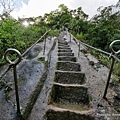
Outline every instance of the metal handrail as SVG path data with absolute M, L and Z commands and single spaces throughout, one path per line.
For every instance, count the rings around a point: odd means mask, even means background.
M 114 67 L 115 59 L 111 54 L 112 61 L 110 69 L 108 76 L 108 78 L 105 89 L 103 97 L 105 99 L 107 99 L 106 96 L 109 84 L 112 73 L 113 67 Z M 109 47 L 111 51 L 111 53 L 116 55 L 120 54 L 120 50 L 116 51 L 113 49 L 113 47 L 114 43 L 119 42 L 120 42 L 120 40 L 116 40 L 112 42 Z
M 79 46 L 79 42 L 81 43 L 82 44 L 90 48 L 100 52 L 109 56 L 113 57 L 116 61 L 120 62 L 120 59 L 116 56 L 117 54 L 115 53 L 118 53 L 119 55 L 120 51 L 120 50 L 116 52 L 117 51 L 113 50 L 113 45 L 115 42 L 119 42 L 120 40 L 116 40 L 111 43 L 110 46 L 111 53 L 107 52 L 102 50 L 89 45 L 79 40 L 80 41 L 78 42 L 76 41 L 78 41 L 75 36 L 72 35 L 68 30 L 68 28 L 65 28 L 68 33 L 69 33 L 70 37 L 70 42 L 71 40 L 71 36 L 72 36 L 76 44 L 78 44 L 78 48 Z
M 20 115 L 21 114 L 20 109 L 19 99 L 18 88 L 17 75 L 17 71 L 16 66 L 21 62 L 22 58 L 21 53 L 17 50 L 12 48 L 8 48 L 10 49 L 7 49 L 4 55 L 4 58 L 6 61 L 7 62 L 13 67 L 14 80 L 15 86 L 16 102 L 17 104 L 17 113 Z M 13 52 L 17 54 L 18 58 L 14 61 L 12 61 L 8 58 L 8 54 L 9 52 Z
M 113 43 L 117 42 L 115 41 L 119 42 L 120 40 L 116 40 L 114 41 L 110 44 L 111 48 L 110 46 L 111 53 L 107 52 L 102 50 L 89 45 L 83 42 L 79 41 L 80 43 L 90 48 L 100 52 L 114 58 L 116 61 L 120 62 L 120 59 L 115 55 L 119 55 L 115 53 L 120 53 L 120 50 L 116 52 L 113 50 Z M 74 39 L 77 40 L 73 35 L 72 35 Z M 112 47 L 111 45 L 112 43 Z M 75 42 L 76 42 L 77 41 L 75 41 Z
M 16 99 L 17 107 L 17 114 L 20 115 L 21 115 L 20 107 L 19 98 L 18 90 L 17 75 L 17 71 L 16 66 L 21 62 L 22 58 L 23 57 L 27 54 L 25 53 L 29 53 L 27 52 L 29 51 L 44 37 L 45 37 L 50 30 L 49 30 L 43 34 L 34 44 L 30 47 L 22 54 L 17 50 L 13 48 L 10 48 L 5 51 L 4 58 L 9 65 L 1 75 L 0 78 L 1 79 L 6 75 L 9 70 L 13 67 L 14 80 L 15 86 Z M 11 51 L 17 54 L 18 58 L 15 59 L 17 60 L 11 61 L 8 57 L 8 53 L 11 52 Z M 45 45 L 44 46 L 45 48 Z

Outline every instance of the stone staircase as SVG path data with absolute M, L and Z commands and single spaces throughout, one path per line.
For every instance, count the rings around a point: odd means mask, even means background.
M 45 120 L 93 120 L 95 119 L 92 114 L 93 114 L 94 110 L 89 108 L 90 104 L 90 101 L 88 92 L 88 88 L 85 84 L 86 77 L 85 79 L 85 74 L 81 72 L 81 68 L 79 63 L 75 62 L 77 61 L 76 57 L 74 57 L 74 53 L 72 51 L 68 42 L 63 40 L 58 40 L 58 60 L 56 64 L 56 68 L 53 86 L 49 96 L 49 101 L 48 103 L 50 107 L 49 108 L 46 113 L 44 117 Z

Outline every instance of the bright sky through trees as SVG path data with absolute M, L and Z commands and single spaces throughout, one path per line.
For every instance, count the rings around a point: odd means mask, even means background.
M 49 13 L 53 10 L 57 9 L 60 4 L 64 4 L 65 5 L 69 8 L 71 9 L 75 9 L 81 6 L 84 12 L 89 15 L 90 18 L 97 13 L 97 8 L 101 6 L 108 6 L 114 4 L 115 4 L 119 1 L 117 0 L 96 0 L 98 1 L 94 0 L 17 0 L 17 7 L 14 11 L 13 13 L 12 11 L 12 16 L 16 17 L 14 18 L 23 17 L 36 17 L 42 15 L 43 17 L 44 13 Z

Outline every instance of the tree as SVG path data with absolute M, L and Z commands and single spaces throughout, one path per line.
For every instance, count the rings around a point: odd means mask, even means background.
M 1 0 L 0 3 L 0 7 L 2 11 L 1 12 L 2 14 L 6 13 L 9 14 L 13 11 L 15 7 L 15 3 L 14 0 Z
M 115 38 L 119 36 L 118 34 L 120 34 L 120 29 L 119 31 L 120 25 L 120 16 L 119 5 L 119 1 L 116 5 L 112 5 L 104 8 L 103 7 L 99 7 L 99 14 L 94 16 L 90 21 L 92 25 L 93 24 L 88 30 L 87 39 L 89 39 L 89 43 L 94 46 L 104 50 L 107 51 L 109 50 L 109 45 Z
M 59 5 L 58 8 L 59 8 L 61 13 L 63 13 L 66 12 L 64 13 L 68 12 L 68 10 L 67 6 L 66 6 L 63 4 Z

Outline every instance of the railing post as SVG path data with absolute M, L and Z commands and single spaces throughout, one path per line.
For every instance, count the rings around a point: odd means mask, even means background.
M 78 44 L 78 58 L 80 55 L 80 41 Z
M 69 32 L 70 36 L 70 43 L 71 41 L 71 31 Z
M 16 65 L 14 63 L 13 68 L 14 69 L 13 72 L 14 76 L 15 88 L 16 96 L 17 108 L 17 113 L 20 115 L 21 114 L 20 109 L 19 96 L 18 92 L 18 88 L 17 75 Z
M 13 68 L 14 79 L 15 87 L 16 100 L 17 108 L 17 114 L 20 115 L 21 115 L 20 108 L 19 98 L 18 89 L 17 75 L 16 65 L 17 66 L 22 59 L 21 53 L 17 50 L 12 48 L 8 48 L 10 49 L 6 50 L 5 55 L 4 53 L 4 57 L 7 63 L 8 62 Z M 13 52 L 17 54 L 18 58 L 14 61 L 12 61 L 8 58 L 8 54 L 9 52 Z
M 44 44 L 43 55 L 45 55 L 45 51 L 46 45 L 46 35 L 44 38 Z
M 115 60 L 112 56 L 112 61 L 110 71 L 109 72 L 107 81 L 104 93 L 103 98 L 106 99 L 106 96 L 109 84 L 112 72 L 114 65 Z
M 112 53 L 111 56 L 112 57 L 112 61 L 110 70 L 108 75 L 108 79 L 106 85 L 103 97 L 105 99 L 107 99 L 106 96 L 109 84 L 112 72 L 114 66 L 115 60 L 115 59 L 112 55 L 113 54 L 117 55 L 120 54 L 120 50 L 116 51 L 113 49 L 113 47 L 114 43 L 119 42 L 120 42 L 120 40 L 116 40 L 112 42 L 109 47 Z

